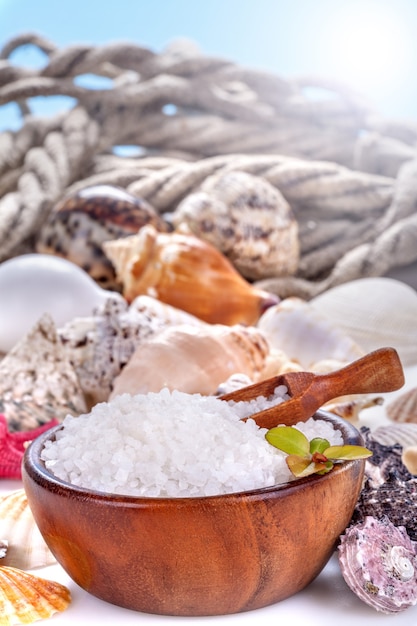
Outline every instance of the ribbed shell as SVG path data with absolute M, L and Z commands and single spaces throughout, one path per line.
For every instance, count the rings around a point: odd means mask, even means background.
M 36 621 L 49 618 L 56 613 L 64 611 L 69 605 L 71 601 L 71 595 L 67 588 L 59 583 L 41 578 L 15 568 L 4 566 L 0 568 L 0 626 L 12 626 L 22 624 L 29 624 Z

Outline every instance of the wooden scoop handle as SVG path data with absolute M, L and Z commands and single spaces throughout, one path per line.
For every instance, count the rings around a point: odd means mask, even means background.
M 324 404 L 328 401 L 343 395 L 358 394 L 380 393 L 393 391 L 400 388 L 404 383 L 404 374 L 400 360 L 396 351 L 392 348 L 382 348 L 372 352 L 340 369 L 330 373 L 320 375 L 304 372 L 289 373 L 284 376 L 291 398 L 271 408 L 255 413 L 252 417 L 260 427 L 270 428 L 280 424 L 292 425 L 300 421 L 305 421 L 310 417 Z

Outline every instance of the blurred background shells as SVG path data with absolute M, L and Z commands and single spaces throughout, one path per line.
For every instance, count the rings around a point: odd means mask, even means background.
M 245 280 L 221 252 L 209 243 L 190 233 L 160 233 L 152 225 L 146 225 L 137 234 L 104 243 L 102 248 L 115 266 L 117 276 L 123 285 L 123 294 L 129 303 L 138 295 L 150 295 L 168 304 L 192 314 L 206 322 L 232 325 L 237 323 L 252 324 L 256 322 L 265 309 L 278 301 L 276 296 L 255 287 Z
M 35 522 L 29 506 L 24 489 L 19 489 L 0 497 L 0 537 L 5 538 L 8 543 L 7 555 L 1 560 L 1 564 L 25 570 L 31 570 L 53 564 L 57 562 L 46 544 Z
M 334 287 L 313 298 L 310 302 L 311 306 L 318 312 L 347 333 L 366 352 L 385 346 L 390 346 L 396 349 L 404 366 L 411 366 L 417 364 L 417 293 L 413 288 L 398 280 L 385 277 L 374 277 L 355 280 Z
M 377 611 L 388 614 L 397 613 L 415 605 L 417 601 L 417 558 L 416 545 L 409 537 L 404 527 L 395 527 L 386 516 L 379 520 L 369 515 L 361 522 L 350 526 L 341 537 L 338 553 L 342 574 L 349 587 L 359 598 Z
M 178 206 L 170 219 L 177 228 L 184 223 L 198 236 L 212 244 L 224 254 L 245 278 L 254 280 L 275 276 L 293 275 L 298 268 L 299 256 L 298 226 L 290 206 L 280 191 L 263 178 L 241 171 L 225 172 L 206 178 L 199 191 L 187 196 Z
M 110 297 L 121 299 L 120 294 L 104 290 L 82 269 L 68 260 L 48 255 L 34 253 L 15 257 L 0 264 L 0 352 L 8 352 L 38 321 L 47 312 L 58 327 L 77 316 L 91 314 L 95 307 Z
M 7 566 L 0 566 L 0 589 L 1 623 L 7 625 L 29 624 L 41 620 L 49 618 L 56 613 L 64 611 L 69 605 L 71 601 L 70 591 L 63 585 L 57 582 L 45 579 L 19 569 Z
M 417 387 L 413 387 L 398 395 L 386 405 L 386 414 L 390 420 L 401 423 L 404 422 L 417 423 Z
M 113 266 L 102 250 L 102 245 L 104 241 L 123 237 L 135 233 L 145 224 L 152 224 L 159 230 L 166 231 L 169 225 L 159 216 L 148 202 L 131 194 L 119 187 L 108 185 L 98 185 L 84 188 L 63 198 L 52 210 L 38 237 L 36 248 L 39 253 L 56 255 L 68 259 L 83 269 L 103 288 L 117 290 L 120 286 L 116 280 Z
M 287 357 L 300 365 L 303 369 L 317 371 L 320 367 L 320 363 L 325 360 L 328 365 L 325 369 L 335 369 L 364 355 L 364 350 L 346 333 L 342 330 L 327 317 L 311 307 L 310 303 L 295 297 L 290 297 L 267 309 L 260 318 L 256 327 L 263 332 L 271 348 L 283 351 Z
M 164 387 L 175 389 L 188 393 L 215 394 L 219 386 L 232 375 L 237 374 L 246 376 L 253 381 L 257 381 L 262 373 L 269 348 L 261 332 L 254 327 L 214 325 L 195 327 L 188 325 L 179 325 L 166 328 L 139 346 L 126 366 L 115 380 L 110 399 L 122 393 L 137 393 L 158 392 Z

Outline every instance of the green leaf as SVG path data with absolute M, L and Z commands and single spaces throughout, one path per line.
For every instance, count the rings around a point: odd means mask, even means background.
M 313 454 L 316 452 L 323 453 L 330 445 L 329 441 L 323 438 L 316 437 L 318 438 L 313 438 L 310 442 L 310 453 Z
M 290 455 L 286 457 L 286 461 L 287 465 L 291 472 L 294 476 L 299 477 L 307 476 L 311 474 L 315 473 L 316 469 L 315 470 L 316 464 L 309 459 L 304 456 L 294 455 Z
M 302 432 L 295 428 L 288 426 L 279 426 L 268 430 L 265 436 L 268 442 L 275 447 L 288 454 L 297 455 L 303 457 L 309 455 L 310 444 L 306 436 Z
M 324 450 L 323 454 L 330 459 L 339 460 L 353 460 L 367 458 L 372 456 L 372 452 L 368 449 L 362 446 L 352 445 L 344 445 L 342 446 L 331 446 Z

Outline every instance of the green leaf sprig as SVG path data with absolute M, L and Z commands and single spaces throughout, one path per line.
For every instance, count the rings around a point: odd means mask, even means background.
M 373 453 L 365 447 L 356 445 L 331 446 L 328 440 L 321 438 L 315 438 L 310 441 L 301 431 L 294 427 L 288 426 L 279 426 L 268 430 L 265 436 L 270 444 L 287 454 L 286 462 L 293 475 L 297 477 L 304 477 L 315 473 L 321 475 L 328 473 L 333 468 L 335 463 L 351 460 L 369 458 Z

